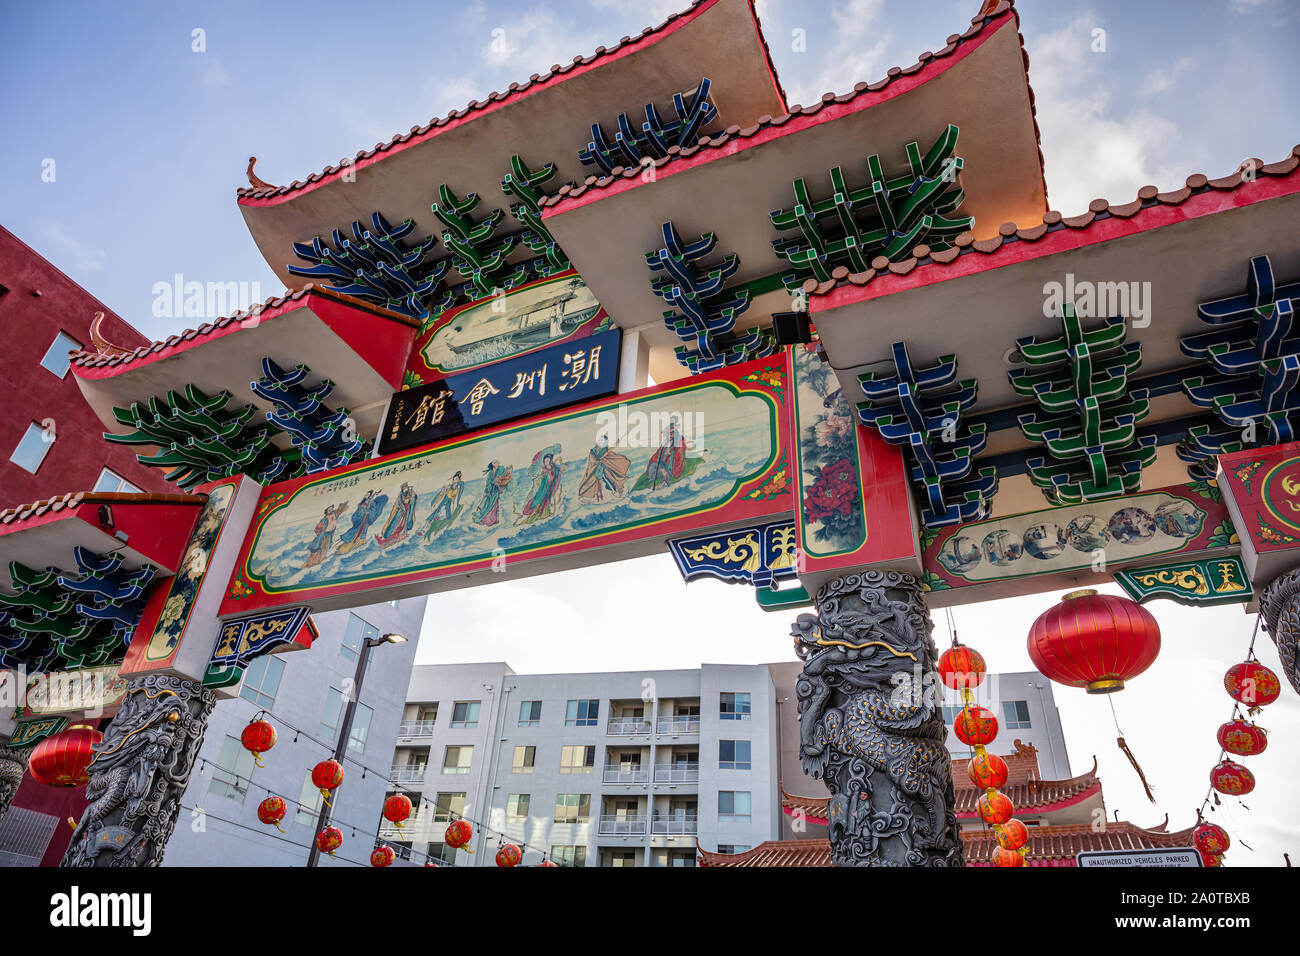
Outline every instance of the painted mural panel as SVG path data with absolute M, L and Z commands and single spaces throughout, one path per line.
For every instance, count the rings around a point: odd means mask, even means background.
M 791 507 L 781 456 L 783 371 L 778 361 L 761 360 L 686 382 L 594 402 L 579 409 L 339 470 L 327 475 L 269 486 L 264 493 L 222 609 L 223 615 L 350 591 L 490 566 L 494 560 L 540 557 L 786 511 Z
M 926 532 L 924 560 L 926 582 L 932 591 L 1019 578 L 1130 563 L 1160 555 L 1188 553 L 1228 547 L 1238 541 L 1217 486 L 1212 482 L 1197 482 L 1156 491 L 1068 507 L 1058 507 Z
M 521 356 L 538 349 L 571 341 L 614 327 L 612 322 L 575 271 L 570 271 L 528 283 L 506 293 L 457 306 L 439 317 L 417 338 L 404 384 L 417 385 L 438 377 Z
M 1249 450 L 1220 457 L 1221 478 L 1226 481 L 1226 488 L 1236 501 L 1255 551 L 1259 553 L 1289 550 L 1300 546 L 1300 443 L 1289 443 L 1264 449 Z

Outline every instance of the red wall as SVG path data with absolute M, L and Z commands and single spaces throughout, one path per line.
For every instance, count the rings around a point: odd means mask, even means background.
M 91 349 L 89 330 L 95 311 L 107 315 L 101 331 L 111 343 L 131 349 L 149 343 L 146 338 L 6 229 L 0 226 L 0 285 L 8 290 L 0 294 L 0 330 L 4 345 L 4 365 L 0 380 L 0 394 L 6 414 L 0 417 L 0 509 L 74 492 L 91 490 L 105 465 L 144 491 L 176 493 L 179 489 L 163 480 L 163 471 L 138 465 L 131 447 L 110 444 L 101 439 L 104 427 L 83 399 L 71 371 L 61 380 L 39 363 L 60 330 Z M 35 475 L 8 460 L 31 423 L 48 418 L 54 419 L 57 437 Z

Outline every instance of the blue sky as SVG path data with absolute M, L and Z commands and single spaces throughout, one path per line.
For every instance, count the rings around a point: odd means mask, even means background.
M 162 337 L 199 320 L 154 318 L 152 286 L 181 272 L 188 280 L 260 282 L 264 297 L 281 290 L 245 231 L 234 200 L 250 154 L 267 182 L 290 182 L 519 79 L 661 21 L 682 0 L 598 0 L 341 3 L 19 3 L 8 0 L 0 42 L 0 130 L 0 221 L 149 336 Z M 1052 205 L 1070 215 L 1098 196 L 1127 202 L 1143 183 L 1175 188 L 1191 172 L 1226 175 L 1245 157 L 1279 160 L 1300 140 L 1299 4 L 1291 0 L 1181 0 L 1174 2 L 1023 0 L 1018 4 L 1031 63 Z M 419 661 L 509 660 L 519 672 L 690 667 L 702 661 L 752 663 L 791 658 L 788 614 L 763 614 L 742 590 L 707 581 L 685 587 L 664 556 L 431 597 Z M 1098 753 L 1109 808 L 1140 824 L 1189 825 L 1218 751 L 1212 733 L 1231 711 L 1218 676 L 1243 655 L 1253 621 L 1236 607 L 1192 611 L 1164 602 L 1152 606 L 1166 633 L 1162 657 L 1115 702 L 1126 737 L 1155 785 L 1160 808 L 1148 805 L 1122 755 L 1106 702 L 1057 687 L 1072 762 L 1077 773 Z M 760 0 L 759 8 L 775 62 L 792 104 L 878 78 L 964 29 L 980 0 Z M 1283 849 L 1300 859 L 1300 833 L 1290 796 L 1299 781 L 1300 701 L 1288 690 L 1260 721 L 1274 733 L 1269 752 L 1251 761 L 1261 784 L 1244 812 L 1231 801 L 1229 828 L 1258 851 L 1238 850 L 1229 862 L 1280 865 Z M 963 639 L 983 650 L 994 670 L 1028 670 L 1023 635 L 1054 594 L 957 610 Z M 1277 667 L 1271 642 L 1260 636 L 1260 658 Z M 205 30 L 206 53 L 191 51 L 193 29 Z M 504 54 L 489 47 L 496 28 L 506 29 Z M 806 30 L 806 53 L 791 48 L 794 30 Z M 41 182 L 45 159 L 55 160 L 56 180 Z M 1092 52 L 1097 29 L 1105 31 L 1105 52 Z

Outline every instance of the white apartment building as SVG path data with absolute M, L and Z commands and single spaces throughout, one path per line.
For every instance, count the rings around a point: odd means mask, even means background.
M 991 710 L 999 722 L 998 737 L 988 749 L 1000 755 L 1014 752 L 1014 740 L 1036 746 L 1042 780 L 1069 779 L 1072 775 L 1059 714 L 1054 698 L 1052 682 L 1037 671 L 988 674 L 974 692 L 977 704 Z M 966 758 L 972 756 L 972 749 L 958 740 L 952 730 L 953 721 L 962 708 L 960 692 L 944 688 L 944 719 L 948 726 L 947 748 L 954 757 Z
M 384 828 L 380 835 L 403 845 L 411 861 L 492 867 L 500 843 L 512 842 L 524 849 L 523 865 L 536 865 L 545 857 L 564 866 L 694 866 L 697 845 L 734 853 L 778 836 L 781 812 L 777 784 L 777 717 L 773 683 L 767 666 L 705 664 L 697 670 L 531 675 L 516 674 L 506 663 L 419 665 L 413 671 L 390 774 L 390 792 L 407 792 L 417 809 L 403 829 Z M 475 823 L 472 854 L 448 848 L 443 841 L 447 823 L 457 814 Z

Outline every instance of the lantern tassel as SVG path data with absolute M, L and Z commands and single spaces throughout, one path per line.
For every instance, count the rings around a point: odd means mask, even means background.
M 256 766 L 264 769 L 265 765 L 261 758 L 261 753 L 254 751 L 253 754 L 255 761 Z
M 320 789 L 320 793 L 325 806 L 332 809 L 332 803 L 330 797 L 330 791 L 324 789 Z
M 1117 738 L 1118 746 L 1128 759 L 1136 772 L 1142 784 L 1147 797 L 1152 804 L 1156 803 L 1152 790 L 1146 778 L 1143 770 L 1125 741 L 1124 737 L 1121 736 Z

